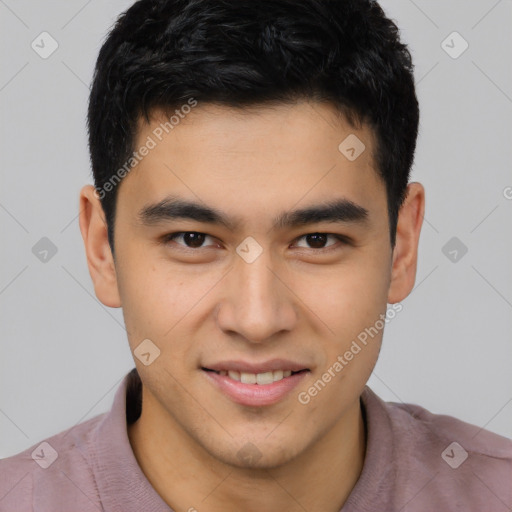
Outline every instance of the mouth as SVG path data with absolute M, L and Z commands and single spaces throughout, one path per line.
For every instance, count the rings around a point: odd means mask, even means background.
M 306 368 L 300 368 L 296 366 L 292 369 L 288 366 L 280 367 L 274 365 L 274 369 L 265 368 L 247 367 L 249 365 L 229 364 L 215 368 L 201 367 L 202 372 L 213 387 L 236 404 L 245 406 L 258 407 L 272 405 L 284 399 L 312 370 Z M 244 366 L 244 368 L 234 369 L 233 366 Z M 224 367 L 231 366 L 231 368 Z
M 226 376 L 233 380 L 244 384 L 267 385 L 271 384 L 300 373 L 309 372 L 309 369 L 304 369 L 296 371 L 288 370 L 277 370 L 258 373 L 254 373 L 232 370 L 215 370 L 203 367 L 201 369 L 208 372 L 213 372 L 221 376 Z

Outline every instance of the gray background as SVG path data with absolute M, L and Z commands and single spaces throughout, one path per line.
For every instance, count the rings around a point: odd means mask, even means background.
M 424 183 L 427 193 L 426 215 L 422 232 L 416 289 L 403 303 L 403 310 L 386 328 L 381 356 L 369 385 L 386 400 L 418 403 L 436 413 L 449 414 L 507 436 L 512 437 L 512 257 L 512 198 L 511 147 L 512 81 L 511 36 L 512 4 L 510 0 L 469 1 L 385 0 L 381 5 L 397 21 L 415 59 L 417 88 L 422 111 L 420 134 L 412 180 Z M 0 302 L 1 320 L 0 387 L 0 457 L 11 455 L 61 430 L 109 409 L 118 383 L 133 365 L 120 310 L 107 309 L 96 300 L 87 267 L 77 220 L 79 187 L 91 180 L 86 142 L 85 119 L 88 93 L 94 62 L 108 27 L 131 2 L 118 0 L 28 1 L 0 0 L 1 68 L 0 74 L 1 150 L 0 224 L 1 228 Z M 470 44 L 468 50 L 454 60 L 440 45 L 455 30 Z M 48 59 L 41 58 L 30 46 L 46 30 L 60 45 Z M 31 250 L 42 237 L 50 238 L 58 252 L 43 263 Z M 450 37 L 446 44 L 456 53 L 462 48 L 460 39 Z M 452 237 L 460 239 L 453 247 L 443 248 Z M 469 251 L 462 257 L 461 242 Z

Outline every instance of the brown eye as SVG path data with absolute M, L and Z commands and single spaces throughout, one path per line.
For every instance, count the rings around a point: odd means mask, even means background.
M 177 233 L 173 233 L 165 237 L 166 242 L 175 241 L 179 245 L 187 247 L 185 248 L 196 249 L 208 246 L 203 246 L 205 240 L 210 236 L 203 233 L 197 232 L 179 232 Z M 177 241 L 181 239 L 181 242 Z
M 313 233 L 302 236 L 297 240 L 304 240 L 307 245 L 302 245 L 298 244 L 299 247 L 302 247 L 314 249 L 323 249 L 330 246 L 335 245 L 336 241 L 332 242 L 334 243 L 327 244 L 329 237 L 334 240 L 343 241 L 341 237 L 333 234 L 323 233 Z
M 313 248 L 323 248 L 327 242 L 328 236 L 324 234 L 317 233 L 315 234 L 306 235 L 306 240 L 309 245 Z
M 201 233 L 192 232 L 188 232 L 183 234 L 183 239 L 185 243 L 188 247 L 197 248 L 201 246 L 204 243 L 205 235 Z

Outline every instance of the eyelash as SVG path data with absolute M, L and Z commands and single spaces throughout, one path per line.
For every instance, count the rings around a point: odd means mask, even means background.
M 300 236 L 295 239 L 297 241 L 311 235 L 325 235 L 329 237 L 333 237 L 344 245 L 350 244 L 350 240 L 345 236 L 332 233 L 316 232 L 312 232 Z M 176 232 L 165 235 L 162 239 L 163 243 L 168 243 L 178 237 L 182 235 L 187 234 L 205 235 L 206 237 L 211 236 L 201 232 L 189 231 L 182 232 Z M 332 244 L 325 247 L 317 248 L 308 248 L 317 252 L 321 251 L 325 252 L 331 250 L 336 249 L 337 244 Z M 177 244 L 184 250 L 197 251 L 201 249 L 205 249 L 207 247 L 201 247 L 195 248 L 180 244 Z M 301 247 L 300 249 L 309 249 L 307 248 Z

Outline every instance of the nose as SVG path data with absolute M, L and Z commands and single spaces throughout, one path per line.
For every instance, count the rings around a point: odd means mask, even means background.
M 217 321 L 219 326 L 224 332 L 237 333 L 251 343 L 261 343 L 271 339 L 277 334 L 283 331 L 291 331 L 297 323 L 297 309 L 294 303 L 294 295 L 287 285 L 285 275 L 281 275 L 277 269 L 272 267 L 272 262 L 266 250 L 254 262 L 248 263 L 241 258 L 237 258 L 234 263 L 234 267 L 228 274 L 224 282 L 222 298 L 217 308 Z

